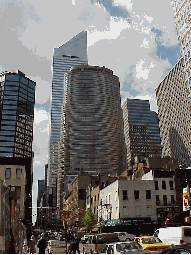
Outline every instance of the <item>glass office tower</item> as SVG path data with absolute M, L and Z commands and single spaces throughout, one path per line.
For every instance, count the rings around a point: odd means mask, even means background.
M 28 78 L 21 72 L 17 71 L 16 73 L 5 73 L 0 75 L 0 157 L 12 157 L 33 158 L 32 150 L 33 130 L 34 111 L 35 97 L 35 87 L 36 83 Z
M 150 105 L 148 100 L 130 99 L 126 99 L 122 107 L 123 111 L 124 125 L 125 141 L 127 149 L 127 160 L 129 164 L 133 163 L 136 156 L 148 157 L 161 156 L 161 145 L 159 127 L 159 123 L 158 118 L 156 113 L 150 110 Z
M 61 107 L 63 103 L 64 76 L 65 73 L 70 71 L 71 66 L 75 66 L 88 63 L 87 58 L 87 31 L 83 31 L 77 35 L 64 44 L 58 48 L 54 48 L 53 65 L 52 93 L 51 112 L 51 123 L 50 140 L 49 157 L 48 180 L 49 192 L 53 199 L 53 206 L 56 206 L 56 186 L 58 170 L 58 144 L 60 136 L 60 131 Z

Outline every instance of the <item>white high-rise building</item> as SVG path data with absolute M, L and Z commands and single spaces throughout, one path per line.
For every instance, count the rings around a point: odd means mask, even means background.
M 189 89 L 190 93 L 191 91 L 191 53 L 190 55 L 191 47 L 191 1 L 189 0 L 171 0 L 171 3 L 173 7 L 174 16 L 177 33 L 182 56 L 183 58 L 184 71 L 186 84 Z
M 183 65 L 183 59 L 181 58 L 174 66 L 159 85 L 156 89 L 156 94 L 159 120 L 162 152 L 162 157 L 170 156 L 178 159 L 179 165 L 184 165 L 189 166 L 191 162 L 191 147 L 190 140 L 191 142 L 190 123 L 190 116 L 189 101 L 188 90 L 185 84 L 184 70 Z
M 70 71 L 71 66 L 77 66 L 83 64 L 88 64 L 87 55 L 87 31 L 82 31 L 77 35 L 64 44 L 58 48 L 54 48 L 53 65 L 52 93 L 51 110 L 51 125 L 50 138 L 49 159 L 48 182 L 49 189 L 49 193 L 53 195 L 53 206 L 57 205 L 56 204 L 56 184 L 58 169 L 58 144 L 60 136 L 61 107 L 63 103 L 64 78 L 64 74 Z

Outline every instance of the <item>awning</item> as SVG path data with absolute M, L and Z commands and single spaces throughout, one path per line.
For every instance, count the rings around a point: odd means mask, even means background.
M 80 231 L 86 231 L 88 230 L 84 227 L 80 228 Z
M 97 227 L 95 228 L 94 229 L 93 227 L 92 232 L 98 232 L 99 231 Z

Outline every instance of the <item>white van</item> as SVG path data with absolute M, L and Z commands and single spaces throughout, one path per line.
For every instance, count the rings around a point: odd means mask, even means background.
M 171 227 L 161 228 L 157 229 L 154 233 L 154 235 L 160 237 L 158 238 L 162 240 L 162 242 L 170 244 L 174 244 L 191 243 L 191 227 L 189 226 L 181 226 L 177 227 Z

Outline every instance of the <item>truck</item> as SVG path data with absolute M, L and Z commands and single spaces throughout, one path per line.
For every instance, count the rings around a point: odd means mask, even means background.
M 170 244 L 178 244 L 187 243 L 191 243 L 191 226 L 179 226 L 177 227 L 171 227 L 161 228 L 157 229 L 154 233 L 154 235 L 159 237 L 163 242 Z

